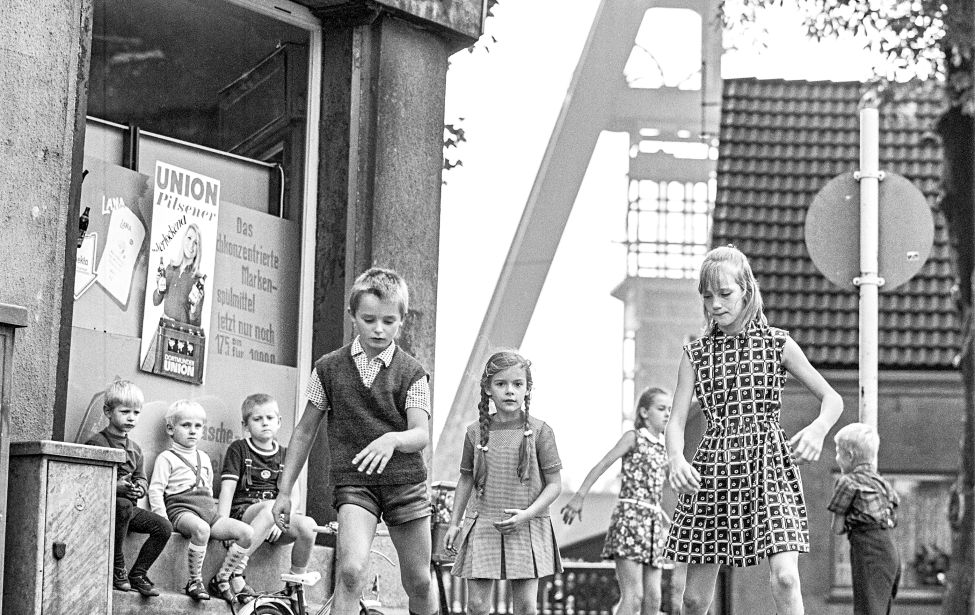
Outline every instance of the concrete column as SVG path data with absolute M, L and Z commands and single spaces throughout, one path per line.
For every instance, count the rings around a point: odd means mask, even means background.
M 403 274 L 411 288 L 410 312 L 398 343 L 434 373 L 434 360 L 444 103 L 449 46 L 443 37 L 384 12 L 370 14 L 356 25 L 325 25 L 324 36 L 320 175 L 316 265 L 316 306 L 313 349 L 315 358 L 352 339 L 346 301 L 349 287 L 356 276 L 370 266 L 390 267 Z M 322 432 L 309 458 L 309 510 L 319 521 L 333 516 L 324 436 Z
M 19 304 L 27 308 L 28 324 L 19 335 L 12 376 L 17 385 L 11 397 L 11 436 L 13 440 L 63 438 L 74 272 L 72 264 L 75 257 L 79 214 L 77 210 L 83 152 L 91 37 L 91 0 L 6 0 L 0 10 L 0 102 L 4 116 L 0 126 L 0 260 L 0 302 Z

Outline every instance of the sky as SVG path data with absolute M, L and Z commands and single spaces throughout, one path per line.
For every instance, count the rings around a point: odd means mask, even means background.
M 599 0 L 573 0 L 569 11 L 564 0 L 500 0 L 485 30 L 495 41 L 453 54 L 447 76 L 446 123 L 460 122 L 468 140 L 450 155 L 464 164 L 445 172 L 442 202 L 434 404 L 434 444 L 439 437 L 544 152 L 598 5 Z M 624 245 L 628 138 L 625 134 L 604 132 L 598 143 L 520 351 L 531 360 L 534 383 L 531 412 L 552 426 L 562 455 L 564 484 L 578 487 L 589 470 L 616 442 L 622 433 L 622 303 L 609 294 L 626 277 Z M 740 34 L 735 50 L 724 53 L 722 77 L 854 80 L 868 78 L 871 63 L 855 41 L 816 44 L 804 38 L 798 15 L 787 5 L 764 13 L 762 25 Z M 660 64 L 675 74 L 693 74 L 695 61 L 680 49 L 681 40 L 668 40 L 670 29 L 659 23 L 645 23 L 637 41 L 652 51 Z M 610 470 L 596 486 L 608 485 L 616 473 Z

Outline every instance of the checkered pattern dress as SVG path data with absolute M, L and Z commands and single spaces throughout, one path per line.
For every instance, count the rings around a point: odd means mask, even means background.
M 479 496 L 475 489 L 469 502 L 457 541 L 457 555 L 451 574 L 463 578 L 498 579 L 527 579 L 544 577 L 563 571 L 548 510 L 534 518 L 515 533 L 503 535 L 494 527 L 493 522 L 507 518 L 504 509 L 526 509 L 538 497 L 543 487 L 542 473 L 561 470 L 561 464 L 551 428 L 540 420 L 530 417 L 529 424 L 532 430 L 529 452 L 530 465 L 528 482 L 522 484 L 517 474 L 520 445 L 524 437 L 523 419 L 506 422 L 495 421 L 491 424 L 487 455 L 488 474 L 483 495 Z M 461 472 L 472 472 L 473 466 L 465 467 L 465 459 L 472 459 L 475 444 L 480 442 L 478 423 L 467 426 Z
M 733 336 L 726 335 L 716 327 L 707 335 L 684 346 L 696 375 L 694 389 L 707 421 L 707 428 L 691 464 L 701 475 L 701 488 L 694 494 L 681 494 L 667 543 L 667 556 L 679 562 L 700 563 L 720 563 L 737 566 L 755 565 L 764 557 L 787 551 L 809 552 L 807 518 L 799 470 L 792 460 L 788 439 L 780 426 L 781 393 L 787 374 L 782 365 L 782 351 L 789 333 L 754 321 L 743 332 Z
M 662 490 L 667 473 L 667 457 L 663 437 L 654 437 L 645 426 L 635 432 L 636 440 L 632 450 L 623 455 L 619 499 L 612 515 L 601 555 L 603 559 L 623 558 L 654 567 L 660 567 L 665 562 L 663 555 L 667 537 L 667 520 L 661 505 Z

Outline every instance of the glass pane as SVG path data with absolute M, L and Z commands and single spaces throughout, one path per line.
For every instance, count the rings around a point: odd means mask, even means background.
M 265 210 L 296 221 L 300 218 L 309 38 L 307 31 L 221 0 L 95 0 L 88 113 L 92 116 L 190 143 L 281 166 L 285 174 L 271 173 L 274 185 Z

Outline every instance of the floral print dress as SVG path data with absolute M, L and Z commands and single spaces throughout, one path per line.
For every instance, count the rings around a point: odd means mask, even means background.
M 663 554 L 667 538 L 667 518 L 661 506 L 662 491 L 667 472 L 667 459 L 663 435 L 654 437 L 646 427 L 636 431 L 636 446 L 622 457 L 622 482 L 618 502 L 612 516 L 601 555 L 605 559 L 622 558 L 659 568 L 665 561 Z

